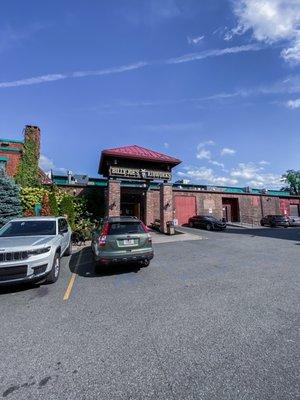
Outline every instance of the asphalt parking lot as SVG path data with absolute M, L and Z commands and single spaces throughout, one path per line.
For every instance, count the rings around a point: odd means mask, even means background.
M 58 282 L 53 285 L 8 287 L 0 288 L 1 330 L 0 353 L 0 397 L 11 399 L 198 399 L 299 399 L 299 283 L 300 228 L 282 229 L 255 229 L 229 228 L 227 232 L 207 232 L 184 227 L 185 232 L 203 236 L 203 240 L 163 243 L 155 245 L 155 258 L 148 268 L 136 269 L 132 267 L 116 269 L 110 273 L 95 274 L 89 249 L 84 249 L 63 260 L 62 272 Z

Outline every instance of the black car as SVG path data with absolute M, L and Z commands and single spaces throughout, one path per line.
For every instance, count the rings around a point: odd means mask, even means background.
M 260 222 L 261 226 L 279 227 L 277 226 L 279 226 L 287 228 L 289 225 L 290 227 L 290 222 L 288 217 L 283 215 L 266 215 L 268 216 L 263 217 Z
M 225 230 L 226 228 L 226 222 L 224 222 L 212 216 L 203 216 L 197 215 L 190 218 L 189 219 L 188 223 L 190 227 L 196 227 L 203 228 L 209 230 Z

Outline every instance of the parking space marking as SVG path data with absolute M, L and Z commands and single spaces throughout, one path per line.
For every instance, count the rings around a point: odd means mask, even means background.
M 82 251 L 79 251 L 79 255 L 75 268 L 74 272 L 72 274 L 70 279 L 66 290 L 64 295 L 63 300 L 66 301 L 68 300 L 71 294 L 74 283 L 77 276 L 77 269 L 80 264 L 82 256 Z
M 71 277 L 69 281 L 68 285 L 63 298 L 64 301 L 68 300 L 70 296 L 77 274 L 76 273 L 72 273 Z

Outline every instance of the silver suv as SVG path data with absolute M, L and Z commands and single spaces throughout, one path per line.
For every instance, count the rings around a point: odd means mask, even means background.
M 53 283 L 57 281 L 60 270 L 60 258 L 64 255 L 71 255 L 71 230 L 65 218 L 61 217 L 29 217 L 14 219 L 9 222 L 0 229 L 0 284 L 30 281 L 37 281 L 45 279 L 46 283 Z

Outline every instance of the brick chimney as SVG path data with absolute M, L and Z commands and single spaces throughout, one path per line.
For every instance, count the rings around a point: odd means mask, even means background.
M 32 140 L 36 142 L 37 146 L 37 152 L 36 156 L 39 161 L 40 155 L 40 128 L 36 126 L 28 125 L 26 125 L 24 131 L 24 140 L 26 143 L 26 140 Z

